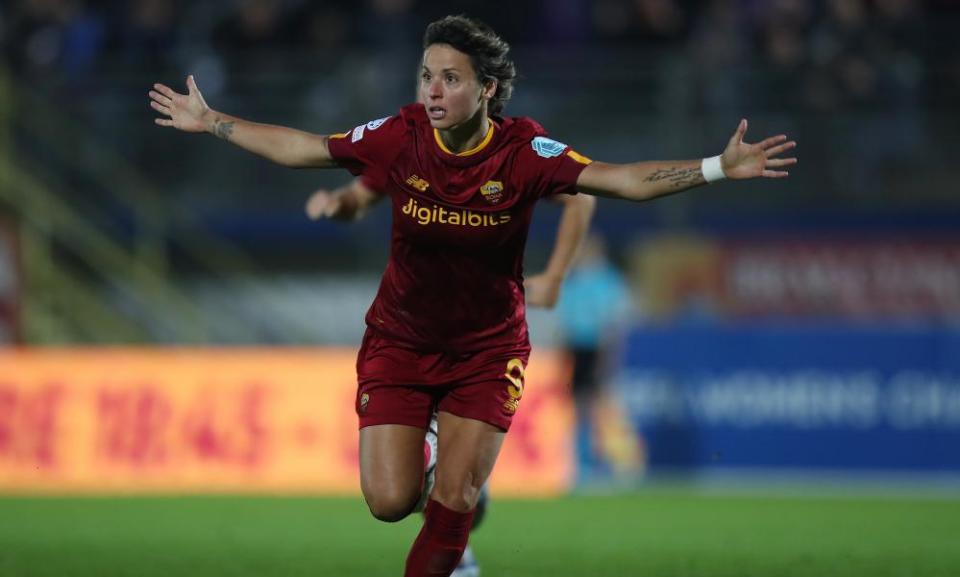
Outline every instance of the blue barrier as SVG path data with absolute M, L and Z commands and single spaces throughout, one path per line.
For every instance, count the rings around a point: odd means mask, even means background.
M 616 382 L 625 410 L 646 442 L 651 467 L 759 468 L 960 472 L 960 330 L 937 327 L 907 326 L 753 325 L 749 326 L 695 326 L 635 329 L 627 338 L 623 365 Z

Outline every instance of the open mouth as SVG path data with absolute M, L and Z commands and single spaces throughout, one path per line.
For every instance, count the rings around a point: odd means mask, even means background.
M 446 110 L 441 107 L 436 106 L 432 106 L 427 109 L 429 117 L 434 120 L 439 120 L 444 118 L 446 114 Z

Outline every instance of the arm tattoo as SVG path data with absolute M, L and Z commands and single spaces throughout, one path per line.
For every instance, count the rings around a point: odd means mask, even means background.
M 677 189 L 689 187 L 698 184 L 706 182 L 699 167 L 691 168 L 684 168 L 673 167 L 665 169 L 659 169 L 644 178 L 644 182 L 657 182 L 667 180 L 671 188 Z
M 223 121 L 218 118 L 218 119 L 214 121 L 214 134 L 218 137 L 225 140 L 229 140 L 234 128 L 234 121 Z

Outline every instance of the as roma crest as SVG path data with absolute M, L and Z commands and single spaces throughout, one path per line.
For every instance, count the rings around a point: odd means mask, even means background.
M 480 191 L 486 201 L 492 204 L 497 204 L 503 198 L 503 184 L 499 181 L 489 181 L 480 188 Z

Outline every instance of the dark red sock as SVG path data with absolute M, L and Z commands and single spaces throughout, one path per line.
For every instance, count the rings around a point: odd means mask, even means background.
M 448 577 L 458 564 L 467 543 L 475 511 L 460 513 L 447 508 L 431 498 L 427 504 L 424 512 L 425 518 L 423 526 L 409 553 L 406 564 L 405 577 Z

